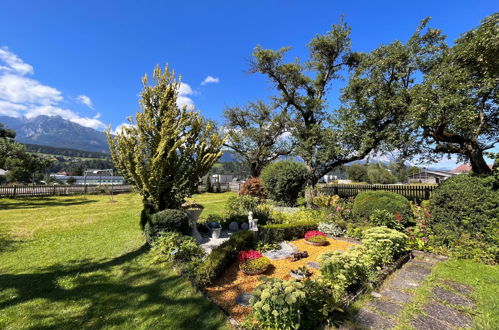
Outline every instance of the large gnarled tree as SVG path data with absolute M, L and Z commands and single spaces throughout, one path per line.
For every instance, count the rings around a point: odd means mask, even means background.
M 432 68 L 424 78 L 423 83 L 414 89 L 414 98 L 411 116 L 414 120 L 414 127 L 417 134 L 415 142 L 416 152 L 426 154 L 428 158 L 434 160 L 445 154 L 457 154 L 461 160 L 470 161 L 473 172 L 480 174 L 490 174 L 491 170 L 484 159 L 484 152 L 494 147 L 499 141 L 498 87 L 499 83 L 499 14 L 495 14 L 486 18 L 479 27 L 464 34 L 455 42 L 454 46 L 443 51 L 439 63 Z
M 440 40 L 440 35 L 431 30 L 424 32 L 425 21 L 407 43 L 396 42 L 382 46 L 367 54 L 352 53 L 350 49 L 350 28 L 341 21 L 325 34 L 314 37 L 308 45 L 310 54 L 308 60 L 302 63 L 299 59 L 288 63 L 284 63 L 284 57 L 289 48 L 283 48 L 277 51 L 267 50 L 257 47 L 253 54 L 252 72 L 258 72 L 267 76 L 280 93 L 278 100 L 290 111 L 290 130 L 296 140 L 296 154 L 302 158 L 310 171 L 308 186 L 314 186 L 321 177 L 337 167 L 347 163 L 365 158 L 370 152 L 385 148 L 391 148 L 403 139 L 408 130 L 399 129 L 404 122 L 410 103 L 409 87 L 413 84 L 416 75 L 428 66 Z M 348 85 L 342 92 L 342 106 L 337 109 L 328 110 L 327 96 L 333 81 L 340 78 L 345 69 L 351 69 L 351 74 Z
M 142 80 L 143 84 L 140 103 L 141 111 L 137 112 L 135 120 L 129 117 L 130 125 L 125 127 L 113 137 L 109 128 L 107 134 L 111 152 L 114 162 L 122 175 L 137 188 L 143 198 L 145 209 L 149 212 L 156 212 L 166 209 L 174 209 L 179 208 L 184 200 L 198 184 L 201 177 L 207 174 L 211 167 L 222 155 L 221 149 L 224 139 L 213 124 L 204 119 L 199 113 L 185 106 L 181 107 L 177 105 L 177 99 L 180 86 L 180 82 L 176 80 L 174 72 L 169 71 L 167 66 L 163 72 L 158 65 L 154 70 L 152 84 L 150 84 L 147 74 Z
M 252 177 L 259 177 L 262 169 L 280 156 L 289 155 L 292 148 L 291 142 L 283 136 L 287 129 L 287 123 L 286 112 L 278 106 L 267 104 L 259 100 L 242 107 L 230 107 L 225 110 L 224 115 L 225 120 L 224 125 L 230 131 L 225 145 L 235 151 L 241 160 L 248 165 Z

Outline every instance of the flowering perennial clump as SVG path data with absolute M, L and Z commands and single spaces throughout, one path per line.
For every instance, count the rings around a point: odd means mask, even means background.
M 239 258 L 238 256 L 239 263 L 243 263 L 249 260 L 261 258 L 263 256 L 261 252 L 253 250 L 250 250 L 246 251 L 240 251 L 239 254 Z
M 326 237 L 326 234 L 322 232 L 318 231 L 307 231 L 309 232 L 305 233 L 305 239 L 307 240 L 312 237 L 317 236 L 321 236 Z

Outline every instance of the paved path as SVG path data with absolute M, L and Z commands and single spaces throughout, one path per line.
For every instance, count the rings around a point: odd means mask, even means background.
M 429 254 L 415 253 L 416 257 L 408 262 L 398 271 L 388 278 L 378 292 L 374 292 L 370 295 L 374 297 L 362 307 L 353 319 L 354 326 L 344 328 L 355 329 L 389 329 L 395 327 L 398 323 L 397 318 L 404 306 L 414 300 L 412 290 L 419 287 L 425 279 L 431 272 L 434 265 L 439 262 L 445 260 L 445 257 Z M 413 328 L 419 330 L 443 330 L 470 327 L 473 321 L 457 309 L 461 307 L 473 308 L 474 304 L 468 295 L 473 291 L 470 287 L 450 281 L 439 281 L 431 290 L 430 297 L 422 308 L 422 312 L 417 315 L 411 322 Z

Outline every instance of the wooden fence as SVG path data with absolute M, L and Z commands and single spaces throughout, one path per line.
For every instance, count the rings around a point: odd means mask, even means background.
M 111 193 L 111 185 L 33 185 L 16 185 L 14 186 L 0 185 L 0 197 L 5 197 L 9 198 L 20 197 L 43 196 L 64 195 L 91 194 L 107 193 L 107 194 Z M 112 187 L 113 193 L 132 192 L 132 185 L 113 185 Z
M 320 189 L 324 193 L 330 195 L 338 195 L 342 197 L 354 197 L 359 193 L 365 191 L 372 191 L 381 190 L 393 192 L 404 196 L 410 200 L 417 201 L 425 200 L 429 199 L 432 193 L 438 185 L 398 185 L 376 184 L 335 184 L 329 185 L 323 185 Z

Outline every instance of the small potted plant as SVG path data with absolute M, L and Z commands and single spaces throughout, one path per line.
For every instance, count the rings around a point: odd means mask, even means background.
M 304 266 L 303 266 L 291 271 L 290 272 L 291 277 L 292 277 L 299 280 L 304 279 L 312 275 L 312 273 Z
M 248 275 L 256 275 L 264 273 L 267 269 L 270 264 L 270 259 L 262 255 L 262 253 L 254 250 L 247 251 L 241 251 L 239 254 L 239 267 L 241 271 Z
M 215 222 L 211 222 L 209 225 L 209 226 L 211 230 L 212 238 L 217 239 L 220 237 L 221 232 L 222 228 L 220 224 L 221 223 Z
M 305 242 L 311 245 L 317 246 L 321 246 L 327 243 L 326 235 L 325 233 L 318 231 L 308 231 L 305 235 Z

